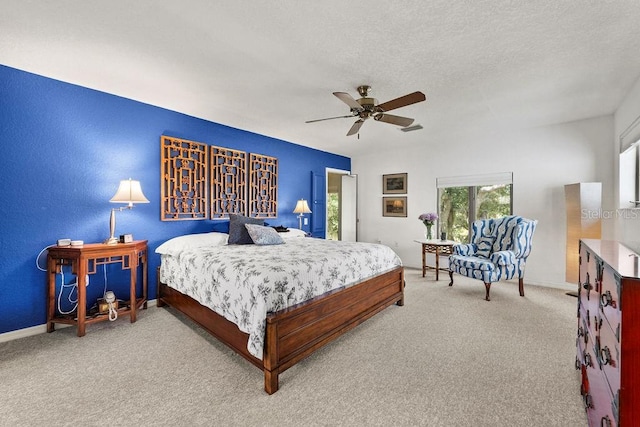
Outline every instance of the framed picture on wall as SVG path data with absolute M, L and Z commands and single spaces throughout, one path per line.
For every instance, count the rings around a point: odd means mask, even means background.
M 407 199 L 406 195 L 401 197 L 383 197 L 383 216 L 392 217 L 407 217 Z
M 399 173 L 397 174 L 391 174 L 383 175 L 383 194 L 407 194 L 407 173 Z

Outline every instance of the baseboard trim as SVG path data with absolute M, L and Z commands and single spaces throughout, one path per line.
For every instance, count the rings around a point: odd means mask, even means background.
M 526 274 L 525 277 L 524 282 L 526 290 L 526 286 L 538 286 L 551 288 L 563 290 L 568 291 L 576 291 L 577 284 L 573 283 L 565 282 L 560 283 L 554 282 L 548 282 L 532 281 L 528 280 Z M 421 271 L 423 267 L 405 266 L 404 265 L 405 269 L 416 270 Z M 517 286 L 518 280 L 516 279 L 510 279 L 505 282 L 515 283 Z M 444 271 L 440 271 L 440 275 L 447 275 L 448 277 L 448 272 Z
M 0 334 L 0 343 L 7 342 L 31 336 L 37 335 L 42 333 L 46 333 L 46 324 L 44 324 L 35 326 L 21 329 Z M 152 307 L 157 306 L 157 299 L 147 301 L 147 307 Z M 56 324 L 56 328 L 60 328 L 73 327 L 73 325 L 60 324 Z
M 42 324 L 37 326 L 21 329 L 0 334 L 0 343 L 16 340 L 18 339 L 36 335 L 46 332 L 46 324 Z M 70 325 L 63 325 L 66 326 L 72 326 Z
M 562 283 L 542 282 L 538 282 L 536 281 L 528 282 L 525 276 L 525 287 L 528 285 L 539 286 L 558 289 L 568 291 L 572 291 L 576 290 L 577 285 L 566 282 Z

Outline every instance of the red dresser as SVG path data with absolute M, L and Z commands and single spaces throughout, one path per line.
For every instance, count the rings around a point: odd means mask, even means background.
M 590 426 L 640 426 L 640 278 L 638 270 L 638 254 L 624 245 L 614 241 L 582 239 L 580 243 L 580 265 L 579 284 L 576 368 L 581 371 L 581 392 Z

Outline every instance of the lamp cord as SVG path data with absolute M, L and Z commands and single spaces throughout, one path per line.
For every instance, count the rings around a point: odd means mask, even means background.
M 56 246 L 54 243 L 53 245 L 49 245 L 43 248 L 39 253 L 36 258 L 35 263 L 37 268 L 41 271 L 46 272 L 47 270 L 46 268 L 42 268 L 39 263 L 39 260 L 43 253 L 50 248 Z
M 74 283 L 65 284 L 64 273 L 61 267 L 60 275 L 61 277 L 61 283 L 60 292 L 57 299 L 57 309 L 60 314 L 67 315 L 73 313 L 77 308 L 78 301 L 77 294 L 77 279 Z M 64 291 L 66 287 L 70 287 L 71 289 L 67 298 L 72 305 L 71 309 L 67 311 L 62 309 L 62 298 Z M 48 245 L 41 250 L 37 256 L 35 262 L 37 269 L 44 272 L 47 272 L 47 269 L 41 267 L 39 261 L 43 253 L 50 248 L 57 245 Z M 76 296 L 74 300 L 73 298 L 74 288 L 76 291 Z
M 77 288 L 77 278 L 75 282 L 69 284 L 65 284 L 64 277 L 64 273 L 61 269 L 60 276 L 61 274 L 61 285 L 60 292 L 58 296 L 57 303 L 58 313 L 65 315 L 70 314 L 76 311 L 78 305 Z M 62 296 L 64 292 L 64 287 L 72 287 L 67 298 L 68 300 L 73 306 L 70 310 L 66 311 L 62 309 Z M 75 299 L 72 299 L 74 288 L 76 291 L 76 295 Z

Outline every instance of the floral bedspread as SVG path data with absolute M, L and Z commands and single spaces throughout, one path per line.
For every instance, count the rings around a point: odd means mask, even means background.
M 265 246 L 251 245 L 228 245 L 184 250 L 178 256 L 163 255 L 160 271 L 160 280 L 169 286 L 195 299 L 237 325 L 241 331 L 249 334 L 248 347 L 249 353 L 262 360 L 267 312 L 279 310 L 304 301 L 331 290 L 357 282 L 402 264 L 400 258 L 389 247 L 378 244 L 335 241 L 311 238 L 288 239 L 285 244 Z

